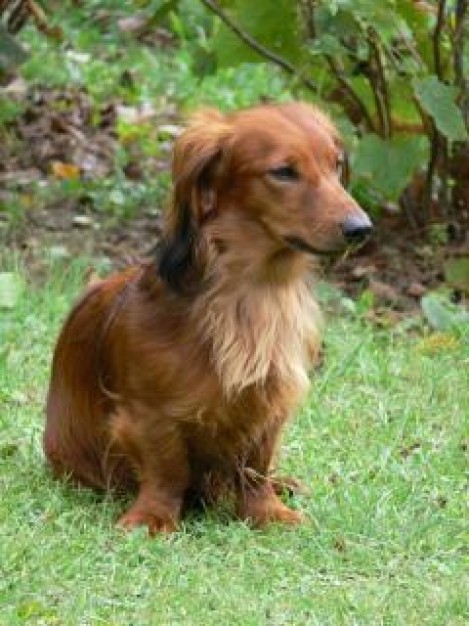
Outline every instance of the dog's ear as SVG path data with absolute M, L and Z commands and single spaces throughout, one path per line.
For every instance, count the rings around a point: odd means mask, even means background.
M 193 117 L 188 128 L 177 140 L 174 148 L 172 165 L 173 189 L 172 203 L 168 213 L 159 252 L 158 265 L 158 273 L 172 288 L 178 291 L 182 290 L 184 278 L 194 263 L 194 249 L 201 223 L 216 209 L 216 191 L 213 186 L 213 179 L 216 166 L 221 160 L 223 151 L 229 132 L 229 127 L 223 115 L 215 110 L 209 109 L 200 112 Z

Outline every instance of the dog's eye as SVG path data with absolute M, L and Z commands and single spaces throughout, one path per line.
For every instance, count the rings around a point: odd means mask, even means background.
M 337 157 L 336 162 L 336 169 L 340 177 L 341 176 L 342 176 L 345 165 L 345 158 L 343 154 L 341 154 Z
M 299 174 L 297 170 L 292 166 L 288 165 L 277 167 L 269 170 L 269 175 L 279 181 L 286 182 L 294 182 L 299 180 Z
M 347 186 L 349 181 L 349 166 L 347 157 L 346 153 L 342 153 L 337 157 L 336 164 L 336 168 L 337 174 L 343 186 Z

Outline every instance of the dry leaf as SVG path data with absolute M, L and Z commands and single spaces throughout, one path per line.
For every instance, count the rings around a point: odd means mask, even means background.
M 63 180 L 77 180 L 80 176 L 80 168 L 73 164 L 69 163 L 65 163 L 58 161 L 53 161 L 51 165 L 52 174 L 57 178 Z
M 422 283 L 415 281 L 408 286 L 407 290 L 407 294 L 412 297 L 419 298 L 423 296 L 427 291 L 427 289 Z
M 416 346 L 417 350 L 427 355 L 436 354 L 452 350 L 460 344 L 457 339 L 453 334 L 440 332 L 436 332 L 421 340 Z
M 75 215 L 73 218 L 73 225 L 82 228 L 89 228 L 93 226 L 93 222 L 91 218 L 86 215 Z
M 369 289 L 377 299 L 386 302 L 393 304 L 397 303 L 399 300 L 399 294 L 397 290 L 389 284 L 376 280 L 370 280 L 369 285 Z

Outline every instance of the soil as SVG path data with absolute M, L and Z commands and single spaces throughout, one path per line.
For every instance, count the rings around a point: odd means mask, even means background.
M 0 144 L 0 204 L 22 195 L 27 198 L 34 186 L 45 186 L 57 179 L 97 179 L 111 174 L 117 146 L 116 119 L 123 112 L 119 102 L 108 103 L 97 115 L 87 94 L 77 90 L 44 90 L 13 84 L 12 93 L 26 105 L 21 115 L 4 126 L 4 139 Z M 373 294 L 375 303 L 399 311 L 413 310 L 426 292 L 440 286 L 445 279 L 443 267 L 447 259 L 462 256 L 469 256 L 469 223 L 466 214 L 459 220 L 418 228 L 411 226 L 402 212 L 384 210 L 372 240 L 356 254 L 324 265 L 324 275 L 346 293 L 355 296 L 367 289 Z M 33 276 L 44 272 L 44 252 L 66 259 L 85 254 L 97 260 L 99 267 L 109 269 L 120 268 L 136 260 L 147 258 L 153 253 L 161 231 L 162 206 L 142 206 L 134 216 L 119 220 L 101 212 L 78 195 L 61 194 L 39 204 L 32 199 L 21 220 L 14 228 L 6 228 L 6 214 L 0 213 L 0 234 L 5 239 L 7 248 L 20 254 Z M 136 146 L 129 146 L 130 159 L 123 171 L 128 179 L 145 181 L 150 171 L 160 171 L 168 166 L 169 151 L 158 158 L 142 154 Z M 177 134 L 181 122 L 175 110 L 158 111 L 133 109 L 124 113 L 131 116 L 135 124 L 152 122 Z

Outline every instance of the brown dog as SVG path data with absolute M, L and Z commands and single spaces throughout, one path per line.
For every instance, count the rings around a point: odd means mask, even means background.
M 342 150 L 336 130 L 324 114 L 304 103 L 260 106 L 225 116 L 213 110 L 200 112 L 176 143 L 173 162 L 174 192 L 156 267 L 152 264 L 137 267 L 93 285 L 72 311 L 62 330 L 55 352 L 47 408 L 44 448 L 55 474 L 98 489 L 138 489 L 137 499 L 119 521 L 126 529 L 145 524 L 151 533 L 175 530 L 189 492 L 213 500 L 221 487 L 229 486 L 235 496 L 237 515 L 259 526 L 269 522 L 296 523 L 302 516 L 284 505 L 277 496 L 269 472 L 282 427 L 303 398 L 308 385 L 308 369 L 319 349 L 319 313 L 307 279 L 312 258 L 364 240 L 372 230 L 369 219 L 340 184 Z

